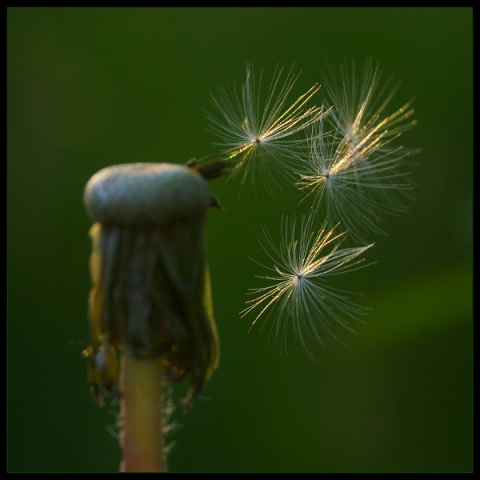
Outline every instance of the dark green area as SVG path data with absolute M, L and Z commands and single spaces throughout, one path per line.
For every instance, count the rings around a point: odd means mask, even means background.
M 277 63 L 303 70 L 298 86 L 299 94 L 318 81 L 325 65 L 353 57 L 360 62 L 370 55 L 403 83 L 397 95 L 399 105 L 414 96 L 419 125 L 402 137 L 407 146 L 423 148 L 413 175 L 418 187 L 409 213 L 384 224 L 390 236 L 377 239 L 367 256 L 378 263 L 349 276 L 343 287 L 366 294 L 361 300 L 374 309 L 356 335 L 342 336 L 350 348 L 343 354 L 318 352 L 314 361 L 292 349 L 286 357 L 268 342 L 268 327 L 248 334 L 249 320 L 239 318 L 247 289 L 257 286 L 256 265 L 247 258 L 262 256 L 255 237 L 232 217 L 213 210 L 208 220 L 208 246 L 215 312 L 222 346 L 220 365 L 204 393 L 188 415 L 175 415 L 182 427 L 172 434 L 171 472 L 463 472 L 472 471 L 472 134 L 473 10 L 465 8 L 8 8 L 7 13 L 7 116 L 8 470 L 12 472 L 116 472 L 121 453 L 109 430 L 114 430 L 116 405 L 98 408 L 88 394 L 85 363 L 79 352 L 89 344 L 86 314 L 90 282 L 87 266 L 90 244 L 87 234 L 90 224 L 82 202 L 82 189 L 91 175 L 106 165 L 130 162 L 179 162 L 217 152 L 202 112 L 210 106 L 209 94 L 217 82 L 243 81 L 246 61 L 270 73 Z M 213 180 L 211 188 L 224 205 L 256 228 L 266 222 L 274 232 L 286 205 L 258 190 L 256 196 L 246 186 L 241 195 L 239 181 Z

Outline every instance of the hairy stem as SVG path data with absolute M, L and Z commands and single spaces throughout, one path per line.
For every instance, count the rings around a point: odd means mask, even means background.
M 120 471 L 127 472 L 166 472 L 166 464 L 164 452 L 162 389 L 162 364 L 160 359 L 139 359 L 126 355 L 122 358 L 122 395 L 120 416 L 123 427 L 122 439 L 123 457 Z

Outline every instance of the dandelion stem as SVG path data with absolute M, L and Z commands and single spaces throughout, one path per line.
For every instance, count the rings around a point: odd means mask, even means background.
M 123 433 L 121 437 L 123 452 L 123 460 L 121 466 L 121 472 L 162 472 L 166 471 L 164 448 L 162 396 L 162 384 L 161 380 L 163 372 L 162 360 L 157 358 L 151 359 L 138 359 L 125 354 L 122 360 L 122 395 L 120 415 L 123 426 Z

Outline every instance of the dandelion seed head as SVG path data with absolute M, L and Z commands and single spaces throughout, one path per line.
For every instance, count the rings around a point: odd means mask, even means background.
M 292 333 L 295 340 L 312 356 L 312 342 L 319 343 L 325 348 L 332 344 L 337 347 L 342 343 L 336 333 L 336 324 L 352 331 L 351 324 L 359 320 L 366 313 L 366 309 L 352 302 L 348 293 L 330 286 L 330 278 L 341 273 L 363 267 L 360 257 L 372 245 L 356 248 L 340 248 L 346 232 L 337 232 L 337 227 L 329 228 L 325 222 L 316 232 L 314 216 L 302 217 L 298 225 L 294 218 L 285 217 L 282 221 L 280 242 L 277 244 L 266 229 L 262 245 L 273 266 L 269 266 L 258 262 L 269 274 L 258 277 L 268 282 L 265 286 L 251 289 L 249 293 L 253 298 L 247 300 L 248 307 L 241 312 L 242 317 L 248 314 L 255 314 L 252 327 L 261 319 L 265 319 L 264 326 L 270 317 L 274 317 L 270 327 L 270 336 L 279 343 L 283 350 L 287 349 L 288 339 Z

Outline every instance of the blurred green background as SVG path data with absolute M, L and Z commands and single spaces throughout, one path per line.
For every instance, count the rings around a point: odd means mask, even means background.
M 341 280 L 341 286 L 366 295 L 360 302 L 373 308 L 366 325 L 357 327 L 359 335 L 342 335 L 349 348 L 342 353 L 317 351 L 314 361 L 292 349 L 284 356 L 268 339 L 268 329 L 248 332 L 249 320 L 239 318 L 247 289 L 258 285 L 256 264 L 247 257 L 263 259 L 256 238 L 230 215 L 212 210 L 207 222 L 209 259 L 222 353 L 220 366 L 190 414 L 175 413 L 180 427 L 168 439 L 175 443 L 168 460 L 171 472 L 464 472 L 472 470 L 472 31 L 473 10 L 468 8 L 7 8 L 7 101 L 8 419 L 8 471 L 13 472 L 116 472 L 121 454 L 114 436 L 116 406 L 97 407 L 89 395 L 81 350 L 88 345 L 87 300 L 90 284 L 87 263 L 91 245 L 87 234 L 90 224 L 82 202 L 82 189 L 91 175 L 104 166 L 135 161 L 177 162 L 217 152 L 203 114 L 216 83 L 244 80 L 246 61 L 270 74 L 277 63 L 303 71 L 297 86 L 298 95 L 319 80 L 327 61 L 336 64 L 351 56 L 360 63 L 370 55 L 403 83 L 396 98 L 398 105 L 414 96 L 419 126 L 402 136 L 404 145 L 422 148 L 413 176 L 418 185 L 410 213 L 385 223 L 389 236 L 379 238 L 367 257 L 379 263 Z M 240 196 L 239 181 L 213 180 L 212 189 L 224 206 L 257 228 L 265 223 L 275 232 L 287 204 L 246 188 Z M 181 396 L 187 385 L 178 385 L 177 394 Z

